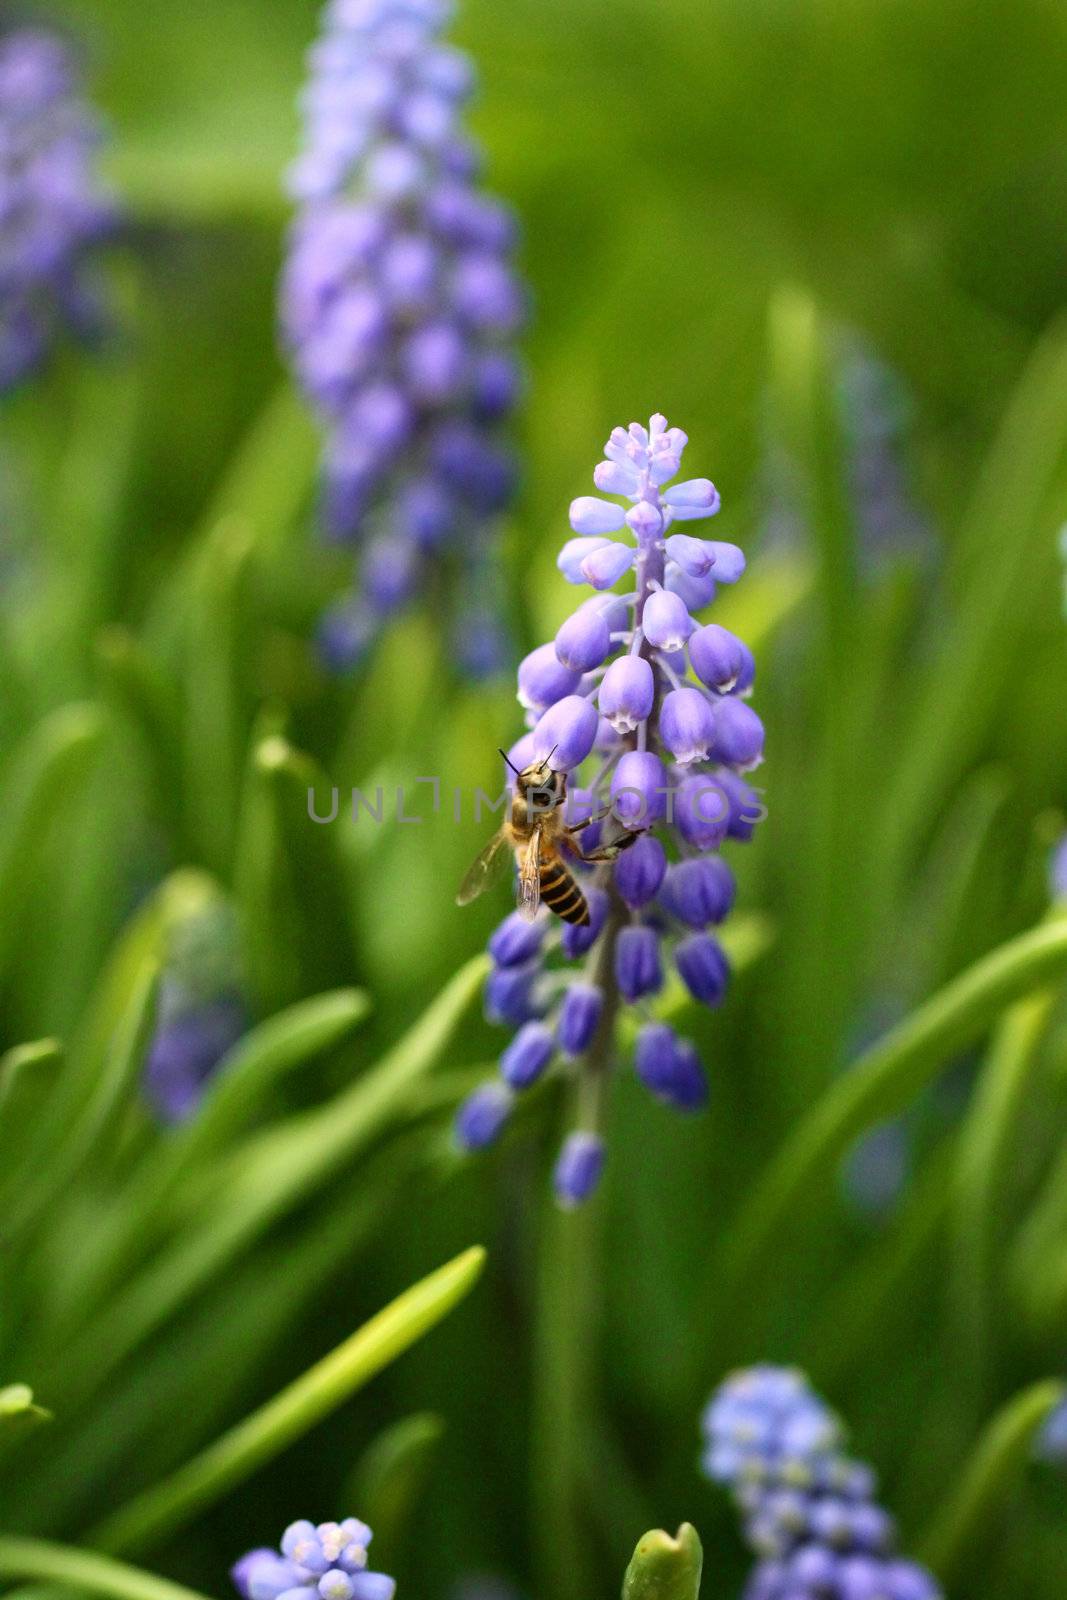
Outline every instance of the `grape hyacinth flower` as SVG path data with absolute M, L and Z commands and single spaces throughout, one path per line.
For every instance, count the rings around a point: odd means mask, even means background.
M 144 1090 L 159 1119 L 167 1123 L 180 1123 L 195 1115 L 207 1085 L 230 1050 L 246 1030 L 249 1018 L 240 989 L 235 928 L 229 907 L 213 903 L 172 929 L 160 994 L 155 1032 L 149 1048 L 144 1071 Z
M 457 655 L 472 676 L 499 670 L 503 652 L 490 543 L 491 522 L 512 496 L 516 473 L 499 434 L 519 397 L 522 379 L 513 344 L 525 317 L 525 295 L 511 263 L 517 229 L 508 210 L 479 189 L 479 154 L 462 130 L 461 117 L 475 80 L 470 60 L 439 37 L 453 10 L 449 0 L 329 0 L 304 95 L 305 145 L 289 179 L 299 209 L 292 227 L 279 304 L 283 343 L 299 382 L 326 428 L 322 520 L 331 541 L 359 547 L 352 589 L 325 617 L 319 635 L 324 661 L 339 670 L 357 663 L 384 625 L 407 605 L 442 564 L 453 569 L 461 614 L 455 624 Z
M 719 494 L 706 478 L 677 481 L 687 437 L 656 414 L 648 424 L 614 429 L 593 479 L 601 497 L 580 497 L 570 506 L 571 537 L 557 562 L 566 581 L 594 591 L 561 626 L 554 641 L 535 649 L 518 668 L 518 695 L 529 729 L 507 754 L 513 771 L 539 761 L 570 779 L 566 816 L 577 849 L 567 862 L 579 875 L 588 915 L 563 922 L 543 903 L 533 922 L 509 914 L 489 941 L 494 965 L 485 990 L 487 1016 L 517 1031 L 500 1058 L 502 1083 L 479 1089 L 458 1113 L 457 1138 L 464 1149 L 482 1148 L 499 1132 L 516 1097 L 553 1070 L 576 1081 L 577 1125 L 566 1140 L 554 1176 L 562 1205 L 578 1205 L 594 1190 L 604 1165 L 604 1098 L 617 1050 L 617 1023 L 625 1007 L 640 1019 L 632 1060 L 637 1076 L 654 1098 L 684 1113 L 702 1109 L 709 1090 L 695 1048 L 651 1009 L 672 974 L 693 999 L 712 1009 L 722 1003 L 729 981 L 729 964 L 713 932 L 732 908 L 736 885 L 719 849 L 728 839 L 748 840 L 763 811 L 746 777 L 763 759 L 763 726 L 747 702 L 756 669 L 749 648 L 723 626 L 694 618 L 712 599 L 718 584 L 739 580 L 746 564 L 739 548 L 684 532 L 719 509 Z M 628 576 L 629 593 L 610 592 Z
M 372 1539 L 371 1528 L 352 1516 L 340 1522 L 325 1522 L 317 1525 L 305 1520 L 292 1523 L 283 1534 L 280 1551 L 264 1548 L 251 1551 L 234 1564 L 231 1575 L 242 1600 L 325 1600 L 392 1600 L 396 1587 L 393 1578 L 367 1569 L 368 1549 Z
M 1050 855 L 1048 870 L 1048 882 L 1050 899 L 1054 902 L 1067 901 L 1067 835 L 1064 835 L 1055 845 Z
M 63 335 L 86 339 L 99 333 L 104 321 L 93 275 L 93 253 L 116 230 L 117 208 L 96 177 L 95 160 L 101 129 L 81 95 L 73 52 L 61 38 L 43 30 L 26 28 L 0 33 L 0 395 L 42 367 Z
M 939 1600 L 940 1591 L 933 1577 L 923 1568 L 896 1555 L 893 1519 L 875 1502 L 876 1484 L 872 1471 L 843 1454 L 844 1433 L 839 1421 L 798 1371 L 762 1365 L 731 1375 L 714 1395 L 703 1415 L 704 1471 L 714 1481 L 729 1488 L 743 1516 L 746 1538 L 760 1559 L 745 1591 L 745 1600 Z

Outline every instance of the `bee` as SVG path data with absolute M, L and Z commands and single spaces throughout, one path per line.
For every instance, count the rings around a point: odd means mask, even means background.
M 567 849 L 586 862 L 611 861 L 638 836 L 630 831 L 611 844 L 585 854 L 576 841 L 591 819 L 569 826 L 562 815 L 567 793 L 566 774 L 549 768 L 550 755 L 520 771 L 500 752 L 517 777 L 509 816 L 469 869 L 456 897 L 457 904 L 466 905 L 478 897 L 490 884 L 497 868 L 507 862 L 506 846 L 511 848 L 517 868 L 517 909 L 526 920 L 533 920 L 542 902 L 565 922 L 586 926 L 590 920 L 588 903 L 562 852 Z

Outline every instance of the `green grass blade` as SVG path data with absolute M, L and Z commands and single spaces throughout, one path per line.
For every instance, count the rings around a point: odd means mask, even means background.
M 77 1592 L 104 1596 L 111 1600 L 207 1600 L 197 1592 L 134 1567 L 88 1551 L 43 1541 L 0 1535 L 0 1575 L 6 1578 L 38 1580 Z
M 146 1493 L 97 1529 L 93 1542 L 111 1552 L 142 1548 L 170 1534 L 300 1438 L 418 1340 L 464 1298 L 481 1274 L 486 1252 L 475 1246 L 409 1289 L 319 1363 L 169 1479 Z
M 794 1131 L 757 1186 L 728 1235 L 722 1257 L 722 1274 L 731 1293 L 752 1280 L 766 1251 L 780 1237 L 793 1212 L 819 1182 L 831 1183 L 838 1163 L 856 1139 L 874 1125 L 900 1112 L 956 1051 L 974 1039 L 1011 1001 L 1062 974 L 1067 966 L 1067 922 L 1039 927 L 1005 944 L 976 963 L 911 1014 L 838 1078 Z
M 393 1556 L 400 1557 L 405 1537 L 413 1532 L 414 1513 L 445 1431 L 444 1418 L 432 1413 L 420 1413 L 402 1419 L 387 1429 L 374 1440 L 352 1474 L 350 1487 L 344 1497 L 344 1504 L 359 1507 L 360 1516 L 374 1529 L 375 1564 L 388 1570 L 394 1563 Z
M 979 1441 L 956 1486 L 920 1544 L 919 1554 L 950 1590 L 954 1589 L 966 1571 L 972 1568 L 995 1535 L 1005 1503 L 1014 1492 L 1032 1455 L 1035 1437 L 1048 1417 L 1067 1397 L 1067 1384 L 1054 1379 L 1037 1383 L 1016 1396 L 995 1415 Z
M 321 799 L 327 792 L 324 776 L 314 763 L 276 734 L 261 741 L 254 750 L 241 815 L 236 873 L 236 892 L 248 982 L 259 1009 L 266 1014 L 309 994 L 350 982 L 356 964 L 355 937 L 345 885 L 346 867 L 338 847 L 338 830 L 333 824 L 316 824 L 309 814 L 309 792 Z
M 478 956 L 464 966 L 393 1050 L 336 1098 L 252 1137 L 224 1169 L 210 1204 L 201 1208 L 198 1227 L 183 1234 L 170 1251 L 162 1252 L 94 1324 L 83 1351 L 82 1368 L 98 1381 L 217 1274 L 247 1245 L 296 1205 L 339 1178 L 393 1122 L 404 1115 L 411 1090 L 431 1071 L 484 977 L 488 960 Z

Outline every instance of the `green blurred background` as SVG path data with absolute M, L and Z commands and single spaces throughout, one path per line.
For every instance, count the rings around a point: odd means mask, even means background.
M 533 300 L 521 498 L 502 533 L 518 652 L 546 638 L 568 608 L 554 557 L 610 427 L 659 409 L 691 435 L 687 464 L 722 490 L 721 534 L 747 549 L 751 570 L 721 613 L 758 651 L 756 706 L 768 724 L 767 819 L 754 846 L 738 850 L 740 973 L 724 1012 L 689 1020 L 712 1070 L 712 1111 L 679 1124 L 621 1074 L 613 1096 L 609 1181 L 589 1220 L 561 1226 L 543 1196 L 561 1109 L 545 1094 L 499 1154 L 464 1167 L 449 1155 L 447 1105 L 374 1135 L 350 1164 L 262 1229 L 97 1384 L 90 1374 L 17 1462 L 1 1460 L 12 1527 L 71 1539 L 295 1375 L 412 1279 L 476 1240 L 490 1247 L 488 1276 L 465 1307 L 375 1386 L 152 1554 L 152 1565 L 222 1595 L 228 1562 L 296 1517 L 346 1515 L 354 1468 L 380 1429 L 415 1411 L 445 1418 L 426 1483 L 391 1558 L 406 1594 L 437 1600 L 469 1569 L 505 1573 L 542 1600 L 611 1592 L 642 1528 L 691 1517 L 706 1536 L 709 1594 L 737 1594 L 746 1564 L 728 1511 L 695 1471 L 698 1407 L 731 1361 L 801 1362 L 846 1415 L 915 1543 L 997 1404 L 1067 1360 L 1063 1183 L 1055 1167 L 1067 1105 L 1067 1042 L 1054 995 L 1026 1038 L 960 1039 L 901 1093 L 905 1182 L 872 1211 L 833 1160 L 740 1285 L 723 1275 L 724 1240 L 771 1153 L 869 1040 L 1047 911 L 1045 861 L 1067 802 L 1067 638 L 1058 533 L 1067 516 L 1067 12 L 1042 0 L 823 0 L 463 0 L 454 30 L 483 78 L 474 118 L 492 187 L 518 209 Z M 132 217 L 116 275 L 122 332 L 102 361 L 69 355 L 2 418 L 0 505 L 7 527 L 1 736 L 9 820 L 43 719 L 74 700 L 102 706 L 100 745 L 56 795 L 31 853 L 8 820 L 3 1044 L 78 1032 L 122 927 L 168 872 L 200 867 L 240 903 L 259 1012 L 349 983 L 369 990 L 374 1011 L 358 1037 L 274 1086 L 255 1128 L 328 1102 L 398 1037 L 485 937 L 504 904 L 457 912 L 451 895 L 486 825 L 280 832 L 257 798 L 263 740 L 282 735 L 334 784 L 489 783 L 520 719 L 508 684 L 473 690 L 452 676 L 428 615 L 409 619 L 354 684 L 327 681 L 308 641 L 333 571 L 313 550 L 314 435 L 277 356 L 272 312 L 287 215 L 280 178 L 299 137 L 295 101 L 318 10 L 311 0 L 187 0 L 181 7 L 75 0 L 49 12 L 87 41 L 94 93 L 112 125 L 106 166 Z M 76 1326 L 88 1371 L 103 1336 L 65 1312 L 68 1260 L 152 1187 L 148 1117 L 130 1111 L 102 1165 L 51 1204 L 26 1258 L 28 1322 L 11 1317 L 5 1357 L 48 1405 L 47 1378 Z M 869 551 L 850 490 L 847 359 L 857 345 L 892 370 L 906 399 L 893 443 L 926 538 Z M 1054 1600 L 1067 1582 L 1067 1500 L 1058 1474 L 1023 1472 L 950 1592 Z M 168 1225 L 83 1304 L 101 1318 L 156 1252 L 211 1224 L 228 1195 L 197 1177 Z M 492 1060 L 503 1039 L 468 1012 L 437 1067 L 446 1086 Z M 974 1178 L 998 1046 L 1018 1066 L 996 1162 Z M 194 1365 L 206 1329 L 225 1328 L 215 1356 Z M 273 1335 L 252 1308 L 279 1303 Z

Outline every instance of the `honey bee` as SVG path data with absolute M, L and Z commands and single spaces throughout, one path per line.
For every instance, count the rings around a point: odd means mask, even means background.
M 506 846 L 511 848 L 517 868 L 517 909 L 526 920 L 533 920 L 542 902 L 565 922 L 586 926 L 590 920 L 588 902 L 561 851 L 568 849 L 585 862 L 611 861 L 638 836 L 630 831 L 611 844 L 583 854 L 576 839 L 593 818 L 570 826 L 562 816 L 567 793 L 566 774 L 549 768 L 550 756 L 519 771 L 500 751 L 517 778 L 509 816 L 469 869 L 456 897 L 457 904 L 466 905 L 478 897 L 490 884 L 497 868 L 507 862 Z

